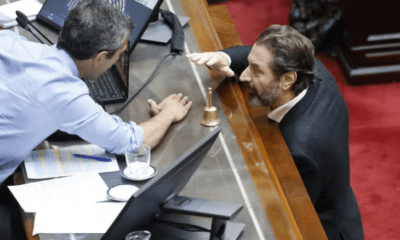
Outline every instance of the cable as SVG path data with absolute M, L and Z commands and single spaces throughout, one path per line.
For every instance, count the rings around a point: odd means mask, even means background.
M 137 95 L 152 81 L 155 74 L 158 70 L 161 65 L 164 61 L 166 59 L 170 56 L 179 55 L 178 53 L 172 52 L 162 58 L 157 65 L 146 81 L 136 90 L 133 94 L 124 104 L 121 108 L 113 112 L 109 113 L 110 114 L 117 114 L 123 110 L 136 96 Z

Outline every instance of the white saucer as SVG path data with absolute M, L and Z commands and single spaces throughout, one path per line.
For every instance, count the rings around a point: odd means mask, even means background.
M 121 201 L 125 202 L 129 200 L 132 195 L 138 190 L 139 190 L 139 187 L 132 185 L 127 184 L 123 184 L 121 185 L 117 185 L 113 187 L 109 188 L 109 189 L 107 192 L 107 196 L 111 199 L 117 201 Z
M 141 181 L 149 179 L 155 176 L 157 172 L 155 168 L 156 167 L 154 167 L 150 165 L 149 168 L 151 168 L 152 171 L 149 171 L 149 174 L 146 176 L 140 177 L 142 178 L 138 178 L 135 176 L 131 176 L 129 170 L 126 168 L 125 168 L 121 171 L 121 175 L 125 178 L 131 180 L 137 181 Z

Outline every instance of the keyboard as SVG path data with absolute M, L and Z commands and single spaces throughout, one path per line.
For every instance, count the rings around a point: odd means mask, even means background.
M 89 95 L 94 99 L 103 103 L 107 103 L 116 102 L 120 99 L 124 98 L 123 97 L 111 75 L 110 71 L 106 71 L 108 72 L 103 73 L 99 78 L 94 81 L 89 80 L 85 79 L 84 80 L 87 85 L 89 89 Z

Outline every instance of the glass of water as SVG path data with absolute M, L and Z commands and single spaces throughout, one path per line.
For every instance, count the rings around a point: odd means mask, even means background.
M 125 153 L 127 167 L 129 172 L 130 172 L 130 176 L 137 178 L 139 178 L 146 177 L 149 171 L 151 152 L 151 147 L 148 145 L 142 144 L 139 149 L 135 152 L 134 153 L 126 152 Z
M 142 231 L 137 231 L 129 233 L 126 237 L 125 240 L 150 240 L 151 236 L 151 233 L 149 231 L 141 230 Z

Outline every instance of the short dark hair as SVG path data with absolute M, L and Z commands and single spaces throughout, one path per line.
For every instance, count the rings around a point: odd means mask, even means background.
M 262 32 L 258 37 L 256 41 L 257 45 L 265 46 L 273 55 L 272 61 L 269 63 L 271 69 L 277 78 L 278 78 L 290 71 L 295 71 L 297 74 L 297 79 L 293 86 L 293 90 L 296 96 L 306 88 L 315 82 L 314 57 L 315 50 L 311 41 L 303 35 L 288 25 L 271 25 Z
M 133 30 L 133 23 L 132 19 L 124 14 L 105 0 L 84 0 L 71 10 L 66 19 L 58 39 L 57 48 L 66 50 L 73 58 L 81 60 L 88 59 L 98 52 L 105 51 L 109 52 L 108 57 L 112 57 L 115 52 L 124 45 L 125 40 L 130 36 Z

